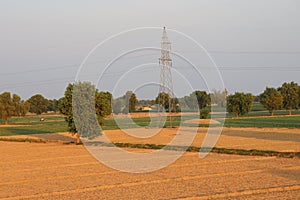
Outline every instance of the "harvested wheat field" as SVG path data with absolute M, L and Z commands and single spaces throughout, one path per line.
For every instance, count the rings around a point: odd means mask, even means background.
M 1 173 L 0 178 L 0 199 L 7 199 L 175 199 L 253 199 L 300 199 L 300 159 L 295 159 L 271 157 L 261 157 L 215 154 L 211 153 L 203 159 L 198 159 L 198 153 L 187 153 L 173 164 L 158 171 L 144 174 L 129 174 L 110 169 L 93 158 L 82 145 L 65 145 L 53 143 L 40 144 L 26 143 L 0 142 L 1 162 L 0 169 Z
M 214 147 L 223 148 L 244 149 L 248 150 L 252 149 L 263 150 L 268 150 L 284 152 L 300 152 L 300 129 L 276 128 L 230 128 L 222 127 L 222 133 Z M 197 128 L 197 129 L 189 127 L 182 127 L 180 132 L 177 128 L 169 128 L 157 129 L 153 128 L 147 129 L 143 128 L 116 130 L 105 130 L 104 133 L 112 142 L 121 143 L 146 144 L 168 144 L 176 135 L 181 134 L 186 135 L 191 134 L 195 134 L 195 137 L 191 145 L 200 147 L 207 133 L 208 128 Z M 63 133 L 39 134 L 6 136 L 0 136 L 0 139 L 30 139 L 41 140 L 47 142 L 55 142 L 60 141 L 61 143 L 76 142 L 76 138 L 69 133 Z
M 285 152 L 300 152 L 300 129 L 274 128 L 228 128 L 224 127 L 217 143 L 215 147 L 224 148 L 247 149 L 269 150 Z M 150 129 L 142 129 L 144 128 L 136 129 L 112 130 L 104 131 L 105 135 L 113 142 L 131 143 L 148 144 L 167 144 L 178 134 L 195 134 L 195 138 L 192 144 L 194 146 L 201 146 L 204 139 L 207 133 L 208 128 L 198 128 L 198 129 L 187 127 L 182 127 L 180 132 L 178 128 Z

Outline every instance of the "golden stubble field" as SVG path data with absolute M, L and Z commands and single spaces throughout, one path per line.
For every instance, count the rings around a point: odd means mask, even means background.
M 224 127 L 221 135 L 215 147 L 225 148 L 244 149 L 251 149 L 266 150 L 300 152 L 300 129 L 274 128 L 228 128 Z M 195 128 L 184 127 L 183 131 L 178 131 L 178 128 L 167 128 L 155 130 L 156 129 L 146 129 L 142 128 L 138 129 L 116 130 L 104 131 L 105 135 L 113 142 L 131 143 L 148 144 L 167 144 L 173 139 L 176 134 L 195 134 Z M 198 128 L 197 133 L 194 140 L 192 144 L 194 146 L 201 146 L 202 143 L 207 133 L 208 129 L 206 128 Z M 143 133 L 146 137 L 149 131 L 149 135 L 153 132 L 158 132 L 154 136 L 147 138 L 143 138 L 133 137 L 129 134 L 136 135 Z
M 158 171 L 144 174 L 132 174 L 120 172 L 109 168 L 94 159 L 86 150 L 84 146 L 52 144 L 41 144 L 0 142 L 1 156 L 1 177 L 0 198 L 5 199 L 170 199 L 174 198 L 221 199 L 295 199 L 300 198 L 300 159 L 290 159 L 271 157 L 258 157 L 212 154 L 203 159 L 199 159 L 197 153 L 188 153 L 171 165 Z
M 59 143 L 34 144 L 29 143 L 0 142 L 1 163 L 0 168 L 0 199 L 7 199 L 300 199 L 300 159 L 229 155 L 211 153 L 203 159 L 199 159 L 198 153 L 186 153 L 174 163 L 158 171 L 142 174 L 131 174 L 112 169 L 99 162 L 81 145 L 63 145 Z M 299 130 L 295 129 L 229 129 L 225 128 L 217 146 L 236 148 L 250 148 L 286 151 L 288 150 L 299 151 Z M 104 132 L 113 141 L 120 142 L 155 143 L 167 143 L 174 135 L 174 129 L 165 129 L 151 139 L 135 139 L 118 130 Z M 199 129 L 193 145 L 201 144 L 205 133 L 205 129 Z M 138 151 L 146 154 L 149 150 L 125 149 L 131 151 Z

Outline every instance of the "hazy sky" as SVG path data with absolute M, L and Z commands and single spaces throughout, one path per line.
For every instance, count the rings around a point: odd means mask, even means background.
M 183 32 L 193 37 L 207 49 L 219 67 L 226 87 L 230 93 L 237 91 L 251 92 L 258 95 L 267 86 L 279 87 L 284 81 L 293 81 L 300 82 L 300 0 L 189 0 L 185 1 L 173 0 L 144 0 L 140 1 L 116 0 L 107 1 L 77 0 L 53 0 L 49 1 L 33 0 L 0 0 L 0 92 L 8 91 L 19 94 L 22 98 L 26 99 L 39 92 L 48 98 L 61 98 L 68 83 L 74 81 L 76 73 L 80 64 L 93 47 L 108 37 L 121 31 L 138 27 L 165 27 Z M 159 46 L 161 36 L 149 38 L 149 40 L 156 41 Z M 111 71 L 112 76 L 117 75 L 118 67 Z M 176 40 L 170 36 L 172 43 L 176 47 Z M 198 89 L 203 89 L 203 85 L 199 83 Z M 153 63 L 158 62 L 156 55 Z M 184 90 L 178 94 L 184 96 Z M 152 75 L 155 80 L 159 78 Z M 189 48 L 185 53 L 189 54 Z M 98 64 L 98 68 L 104 67 Z M 192 80 L 195 84 L 198 80 Z

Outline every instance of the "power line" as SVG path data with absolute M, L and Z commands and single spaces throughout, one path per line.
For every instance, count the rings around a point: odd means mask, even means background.
M 208 51 L 209 53 L 218 54 L 300 54 L 300 51 Z
M 204 67 L 199 67 L 198 70 L 210 70 L 231 71 L 260 71 L 264 70 L 268 71 L 277 71 L 290 72 L 294 71 L 298 72 L 300 71 L 300 67 L 287 68 L 283 68 L 275 67 L 277 68 L 271 67 L 258 67 L 254 68 L 254 66 L 239 67 L 227 66 L 221 66 L 217 68 L 219 69 L 214 68 Z M 73 81 L 75 80 L 75 76 L 68 76 L 70 77 L 65 77 L 58 79 L 51 79 L 38 81 L 34 81 L 22 82 L 15 84 L 10 84 L 0 85 L 0 89 L 13 88 L 25 87 L 46 84 L 51 84 L 56 82 L 69 81 Z M 101 76 L 106 77 L 110 77 L 122 75 L 130 70 L 121 70 L 123 71 L 111 72 L 106 72 Z M 172 66 L 172 68 L 179 70 L 195 70 L 194 68 L 190 67 L 184 67 Z M 143 69 L 135 71 L 130 72 L 132 73 L 141 73 L 149 71 L 153 71 L 153 67 L 148 69 Z
M 56 70 L 61 70 L 69 68 L 80 68 L 78 67 L 82 64 L 77 63 L 79 64 L 70 64 L 60 65 L 52 67 L 49 67 L 45 68 L 41 67 L 37 69 L 26 70 L 22 71 L 14 72 L 0 73 L 0 76 L 3 76 L 16 75 L 29 73 L 40 72 L 46 72 Z M 157 55 L 157 53 L 150 53 L 152 54 L 147 54 L 131 56 L 127 56 L 121 59 L 129 60 L 127 59 L 130 59 L 137 58 L 154 55 Z M 99 60 L 92 62 L 93 63 L 104 63 L 110 60 L 108 59 L 104 60 L 105 59 Z
M 211 67 L 200 67 L 196 69 L 201 70 L 210 70 L 229 71 L 285 71 L 289 72 L 296 71 L 300 71 L 300 67 L 279 67 L 269 66 L 271 67 L 265 66 L 218 66 L 217 68 Z M 175 69 L 181 69 L 190 70 L 194 70 L 194 68 L 190 67 L 178 67 L 174 66 Z
M 207 50 L 208 53 L 213 54 L 300 54 L 300 51 L 251 51 L 247 50 L 241 51 L 230 51 L 212 50 Z M 176 50 L 172 52 L 181 53 L 205 53 L 204 51 L 198 50 L 190 50 L 176 51 Z
M 39 69 L 26 70 L 22 71 L 15 72 L 1 73 L 0 74 L 2 76 L 15 75 L 19 74 L 23 74 L 35 72 L 45 72 L 55 70 L 59 70 L 69 68 L 74 68 L 79 66 L 76 64 L 71 64 L 69 65 L 63 65 L 54 67 L 50 67 Z
M 75 80 L 75 76 L 68 76 L 70 77 L 66 77 L 58 79 L 51 79 L 38 81 L 34 81 L 22 82 L 16 84 L 12 84 L 0 85 L 0 89 L 5 89 L 9 87 L 10 89 L 12 88 L 16 88 L 32 86 L 36 86 L 54 83 L 56 82 L 69 81 L 73 81 Z M 122 75 L 125 73 L 129 71 L 130 70 L 126 70 L 122 71 L 108 73 L 104 73 L 102 76 L 106 77 Z M 149 71 L 153 71 L 153 69 L 149 68 L 151 69 L 144 69 L 137 71 L 131 71 L 134 73 L 140 73 Z M 85 78 L 94 77 L 96 76 L 94 76 L 90 76 L 88 77 Z M 3 87 L 4 86 L 6 87 Z
M 56 70 L 61 70 L 69 68 L 75 68 L 80 66 L 79 62 L 78 64 L 71 64 L 59 65 L 57 66 L 44 68 L 40 67 L 38 69 L 34 69 L 15 72 L 0 73 L 0 76 L 7 76 L 23 74 L 39 72 L 46 72 Z M 209 53 L 216 54 L 292 54 L 297 55 L 295 54 L 300 54 L 300 51 L 208 51 Z M 121 59 L 131 59 L 143 57 L 148 56 L 157 55 L 157 53 L 149 53 L 151 54 L 147 54 L 132 56 L 127 56 Z M 283 67 L 286 69 L 282 70 L 277 70 L 280 71 L 299 71 L 298 68 L 300 67 Z M 270 66 L 271 67 L 265 66 L 257 66 L 257 69 L 260 70 L 272 69 L 272 70 L 276 67 Z M 235 68 L 231 66 L 227 67 L 221 67 L 220 65 L 219 69 L 222 70 L 230 70 Z M 109 59 L 94 61 L 94 63 L 103 63 L 108 61 Z M 187 50 L 182 52 L 195 53 L 199 53 L 199 51 L 191 51 Z M 237 66 L 238 70 L 247 70 L 245 69 L 241 69 L 240 66 Z M 180 53 L 177 51 L 173 51 L 178 53 Z M 246 69 L 249 70 L 254 70 L 252 69 Z

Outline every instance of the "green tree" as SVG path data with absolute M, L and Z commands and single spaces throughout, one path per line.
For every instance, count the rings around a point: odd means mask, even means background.
M 159 93 L 155 100 L 156 104 L 160 105 L 161 106 L 166 110 L 169 111 L 169 105 L 171 101 L 171 99 L 169 95 L 170 94 L 164 93 Z
M 238 118 L 239 115 L 243 115 L 247 113 L 251 110 L 251 108 L 253 101 L 254 98 L 252 94 L 248 93 L 247 94 L 243 93 L 235 92 L 237 93 L 228 96 L 227 99 L 227 108 L 228 112 L 233 113 L 235 113 L 235 116 Z
M 92 139 L 102 134 L 100 127 L 98 126 L 99 118 L 104 116 L 97 116 L 96 111 L 95 105 L 95 100 L 97 91 L 94 85 L 93 85 L 89 82 L 79 82 L 74 84 L 73 88 L 72 99 L 73 118 L 76 126 L 77 131 L 80 136 L 84 138 Z
M 300 86 L 298 85 L 299 90 L 298 91 L 298 95 L 299 103 L 298 108 L 300 108 Z
M 95 86 L 88 82 L 81 82 L 74 84 L 69 84 L 66 89 L 64 96 L 59 101 L 59 111 L 65 115 L 65 119 L 68 124 L 69 131 L 73 133 L 79 133 L 82 137 L 86 137 L 91 138 L 101 134 L 98 126 L 97 125 L 97 120 L 100 125 L 104 124 L 103 123 L 103 118 L 106 116 L 111 114 L 111 101 L 112 95 L 108 92 L 99 92 L 95 87 Z M 76 123 L 80 126 L 78 127 L 75 126 L 75 120 L 77 120 Z M 75 116 L 73 115 L 73 111 L 77 115 Z
M 5 124 L 7 124 L 9 123 L 8 119 L 15 114 L 15 108 L 14 103 L 12 99 L 11 94 L 9 92 L 5 92 L 0 95 L 0 118 L 4 120 L 5 122 Z
M 135 94 L 131 91 L 127 91 L 123 96 L 112 100 L 113 108 L 113 110 L 112 108 L 114 114 L 118 114 L 120 113 L 127 114 L 130 112 L 136 111 L 135 110 L 135 109 L 138 103 L 138 99 L 137 99 Z
M 194 91 L 191 95 L 191 96 L 195 96 L 197 100 L 199 109 L 202 109 L 210 105 L 211 101 L 210 95 L 207 94 L 206 91 Z
M 113 99 L 112 102 L 113 107 L 112 108 L 114 114 L 117 114 L 122 113 L 123 110 L 125 106 L 124 99 L 120 98 L 116 98 L 118 99 Z
M 47 112 L 48 106 L 48 100 L 45 98 L 40 94 L 37 94 L 31 97 L 31 98 L 27 100 L 30 105 L 30 107 L 29 111 L 38 115 L 44 113 L 42 112 Z
M 136 93 L 132 93 L 129 99 L 129 111 L 130 113 L 136 110 L 136 107 L 138 103 L 138 100 L 135 94 Z
M 8 119 L 13 116 L 25 116 L 29 109 L 29 103 L 25 102 L 26 101 L 21 100 L 21 97 L 15 94 L 12 95 L 8 92 L 4 92 L 4 93 L 0 95 L 0 119 L 4 119 L 6 125 L 7 123 L 8 125 L 9 121 Z
M 21 100 L 20 109 L 20 116 L 23 116 L 24 117 L 29 110 L 30 109 L 30 105 L 27 101 Z
M 130 105 L 129 106 L 130 102 L 129 103 L 130 99 L 131 95 L 132 97 L 133 92 L 131 91 L 127 91 L 124 96 L 121 97 L 122 101 L 120 101 L 122 104 L 122 111 L 120 111 L 124 114 L 128 114 L 130 111 L 129 107 Z
M 268 109 L 272 116 L 274 115 L 274 111 L 282 108 L 283 102 L 283 98 L 280 92 L 278 91 L 274 88 L 268 88 L 268 86 L 265 90 L 259 97 L 261 104 L 265 106 L 264 107 Z
M 181 108 L 179 103 L 179 99 L 175 97 L 176 98 L 171 98 L 169 94 L 165 93 L 159 93 L 154 102 L 152 102 L 152 106 L 155 103 L 162 107 L 168 112 L 181 112 Z M 183 103 L 185 103 L 184 101 Z
M 65 121 L 67 122 L 68 126 L 69 132 L 73 133 L 77 133 L 77 129 L 76 129 L 73 117 L 72 106 L 72 102 L 73 84 L 69 84 L 66 89 L 64 95 L 65 96 L 60 99 L 59 100 L 59 105 L 58 107 L 60 112 L 65 115 Z
M 172 98 L 171 101 L 173 105 L 172 112 L 177 112 L 175 113 L 181 112 L 181 106 L 178 98 L 174 97 L 176 98 Z
M 278 89 L 282 95 L 283 97 L 283 108 L 284 108 L 289 111 L 289 115 L 293 114 L 292 113 L 292 109 L 298 109 L 299 107 L 299 88 L 298 84 L 294 83 L 295 82 L 291 82 L 289 83 L 283 83 L 283 85 Z
M 122 113 L 126 114 L 131 112 L 135 111 L 135 108 L 138 102 L 136 95 L 131 91 L 127 91 L 125 95 L 122 97 L 120 97 L 124 100 L 123 102 L 123 106 Z
M 52 99 L 54 100 L 48 100 L 47 112 L 48 111 L 57 112 L 59 110 L 58 107 L 59 101 L 56 99 Z
M 197 100 L 198 108 L 200 112 L 200 118 L 208 118 L 208 116 L 211 110 L 209 109 L 211 109 L 210 104 L 211 106 L 211 98 L 209 94 L 208 95 L 206 91 L 195 91 L 189 96 Z
M 112 108 L 111 104 L 112 100 L 112 94 L 108 92 L 100 92 L 96 91 L 95 107 L 97 116 L 98 116 L 98 120 L 101 126 L 102 124 L 103 126 L 104 118 L 105 116 L 109 116 L 112 112 Z
M 29 103 L 21 99 L 21 97 L 16 94 L 13 94 L 12 96 L 12 100 L 14 108 L 14 112 L 13 116 L 22 116 L 24 117 L 29 110 L 30 106 Z
M 14 116 L 21 116 L 21 102 L 22 104 L 21 99 L 21 97 L 15 94 L 13 94 L 12 99 L 13 104 L 14 108 Z
M 139 100 L 138 103 L 139 106 L 151 106 L 155 104 L 155 100 Z

